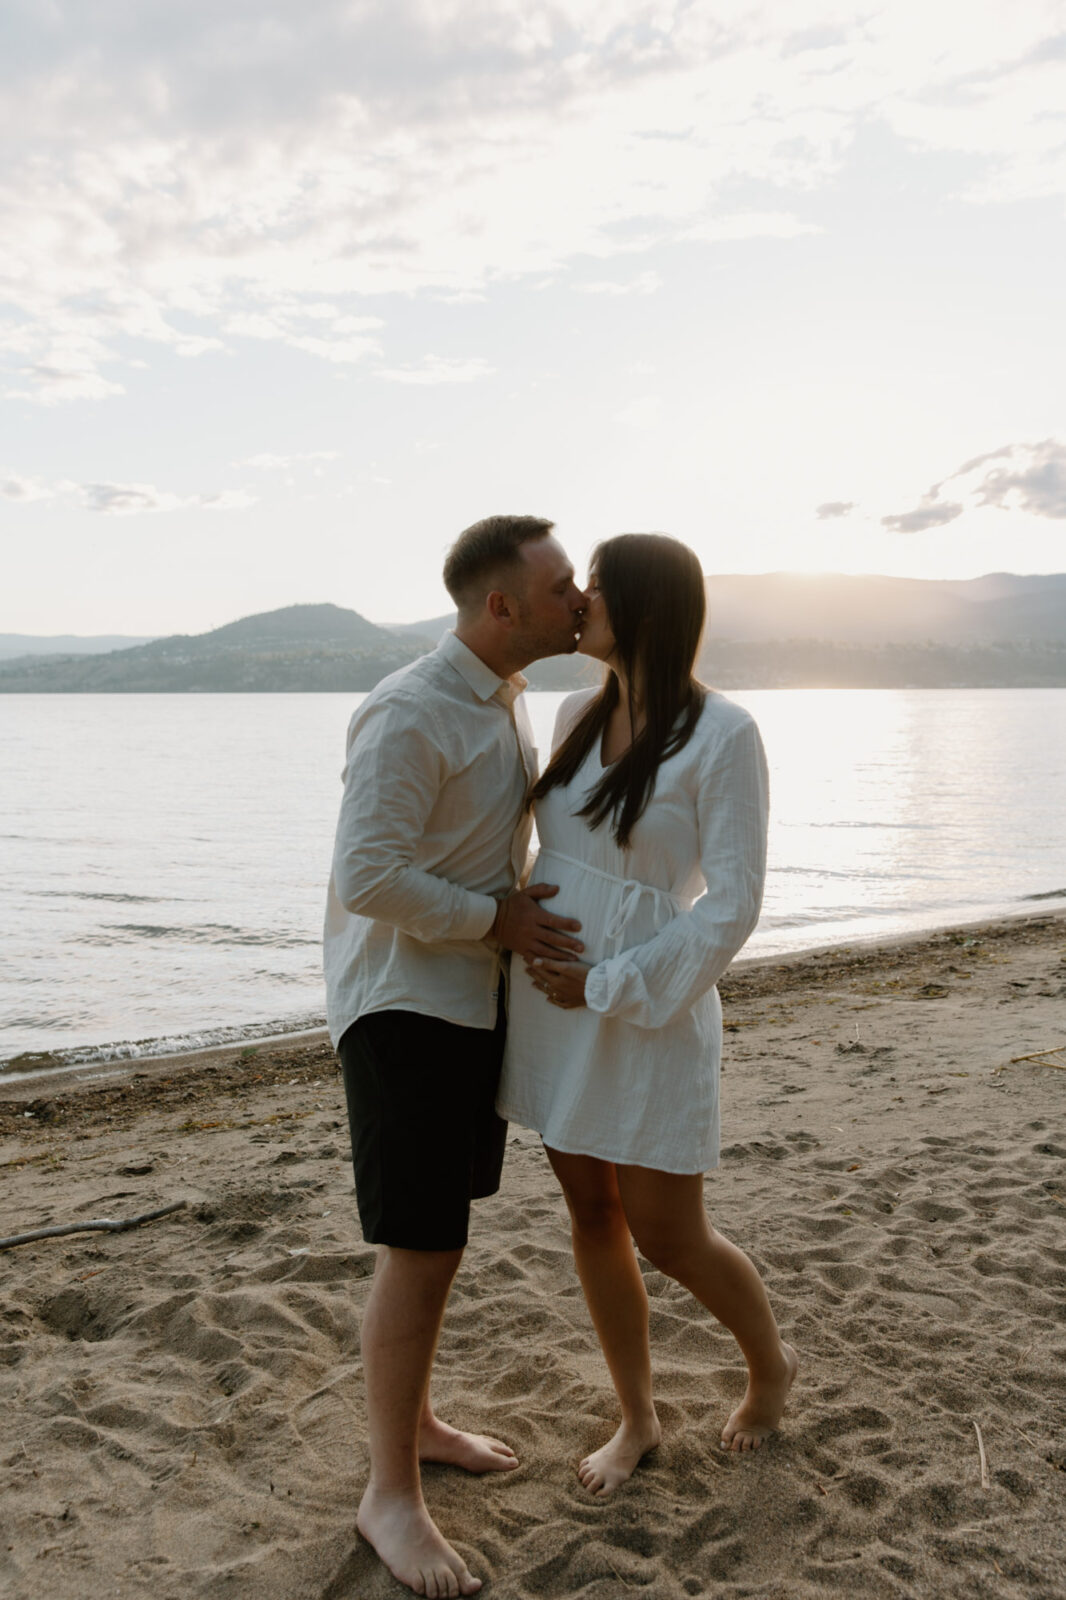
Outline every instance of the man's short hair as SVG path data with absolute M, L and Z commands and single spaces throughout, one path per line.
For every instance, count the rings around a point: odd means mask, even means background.
M 529 515 L 493 515 L 476 522 L 461 533 L 448 551 L 443 570 L 443 582 L 460 611 L 477 605 L 493 588 L 513 574 L 522 544 L 531 540 L 546 537 L 554 528 L 553 521 Z

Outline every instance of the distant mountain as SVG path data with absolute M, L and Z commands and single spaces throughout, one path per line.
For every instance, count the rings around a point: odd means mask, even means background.
M 744 641 L 802 639 L 862 645 L 919 642 L 946 645 L 972 645 L 1037 640 L 1045 642 L 1066 641 L 1066 575 L 1030 576 L 994 574 L 972 580 L 929 580 L 831 574 L 774 573 L 707 576 L 708 639 Z M 434 640 L 455 621 L 455 612 L 425 621 L 388 626 L 400 635 L 422 635 Z
M 704 683 L 720 688 L 1066 688 L 1066 642 L 1029 641 L 970 645 L 943 645 L 932 642 L 891 643 L 867 645 L 820 640 L 752 641 L 719 641 L 712 638 L 701 651 L 696 673 Z
M 97 654 L 148 643 L 155 636 L 98 635 L 92 636 L 63 635 L 42 636 L 10 633 L 0 635 L 0 660 L 30 655 Z
M 100 656 L 23 657 L 13 662 L 0 662 L 0 692 L 293 692 L 319 690 L 361 691 L 372 687 L 381 677 L 423 654 L 425 646 L 401 638 L 373 624 L 354 611 L 329 604 L 294 606 L 245 618 L 198 636 L 175 635 Z
M 857 687 L 1066 686 L 1066 574 L 1039 576 L 992 574 L 973 580 L 926 580 L 832 574 L 773 573 L 758 575 L 722 575 L 707 577 L 708 625 L 697 668 L 704 681 L 724 687 Z M 556 657 L 527 669 L 532 686 L 547 689 L 575 688 L 595 679 L 585 658 Z M 454 622 L 454 614 L 394 628 L 397 633 L 435 637 Z
M 777 573 L 756 576 L 728 575 L 707 578 L 710 621 L 697 669 L 704 680 L 722 687 L 1066 687 L 1066 574 L 1028 577 L 995 573 L 975 580 L 949 581 Z M 351 609 L 324 604 L 294 606 L 250 616 L 204 634 L 172 636 L 105 653 L 29 654 L 0 662 L 0 692 L 292 692 L 322 690 L 357 692 L 372 687 L 381 677 L 435 646 L 455 614 L 382 628 Z M 534 688 L 566 690 L 596 681 L 597 666 L 581 657 L 561 656 L 534 664 L 526 673 Z
M 928 580 L 830 574 L 774 573 L 756 576 L 726 575 L 708 577 L 709 638 L 747 641 L 800 639 L 867 645 L 921 642 L 949 646 L 1031 641 L 1066 642 L 1066 574 L 1033 577 L 996 574 L 973 580 Z
M 751 577 L 724 575 L 706 579 L 709 622 L 699 661 L 700 677 L 719 686 L 864 687 L 1066 687 L 1066 575 L 1026 576 L 999 574 L 963 581 L 777 573 Z
M 444 632 L 453 627 L 456 621 L 456 613 L 454 611 L 421 622 L 384 624 L 387 630 L 401 636 L 422 638 L 430 641 L 434 648 Z

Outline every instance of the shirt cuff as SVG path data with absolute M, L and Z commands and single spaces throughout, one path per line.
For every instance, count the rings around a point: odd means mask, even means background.
M 479 941 L 489 938 L 498 910 L 498 901 L 494 897 L 470 891 L 468 895 L 469 911 L 462 924 L 462 931 L 456 933 L 455 937 Z

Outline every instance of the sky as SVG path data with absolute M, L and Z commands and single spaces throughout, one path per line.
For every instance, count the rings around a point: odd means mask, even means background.
M 463 526 L 493 511 L 551 516 L 580 573 L 598 538 L 652 528 L 686 539 L 709 572 L 838 571 L 935 578 L 1066 570 L 1066 392 L 1063 387 L 1066 154 L 1066 4 L 1061 0 L 804 0 L 300 0 L 6 0 L 0 45 L 0 631 L 51 634 L 198 632 L 287 603 L 335 601 L 382 623 L 435 617 L 449 605 L 439 577 L 444 550 Z

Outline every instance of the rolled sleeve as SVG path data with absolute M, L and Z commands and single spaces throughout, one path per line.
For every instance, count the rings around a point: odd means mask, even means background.
M 415 844 L 421 838 L 448 774 L 446 753 L 434 733 L 407 715 L 403 701 L 373 704 L 355 716 L 350 731 L 342 801 L 333 860 L 333 882 L 338 899 L 347 911 L 388 924 L 423 942 L 482 940 L 490 931 L 498 908 L 494 896 L 469 890 L 415 865 Z
M 585 996 L 589 1010 L 646 1028 L 664 1027 L 684 1014 L 717 982 L 757 925 L 765 877 L 768 816 L 768 773 L 762 743 L 754 722 L 748 719 L 732 730 L 701 768 L 696 800 L 701 864 L 707 890 L 688 911 L 676 917 L 653 938 L 593 967 L 587 977 Z

